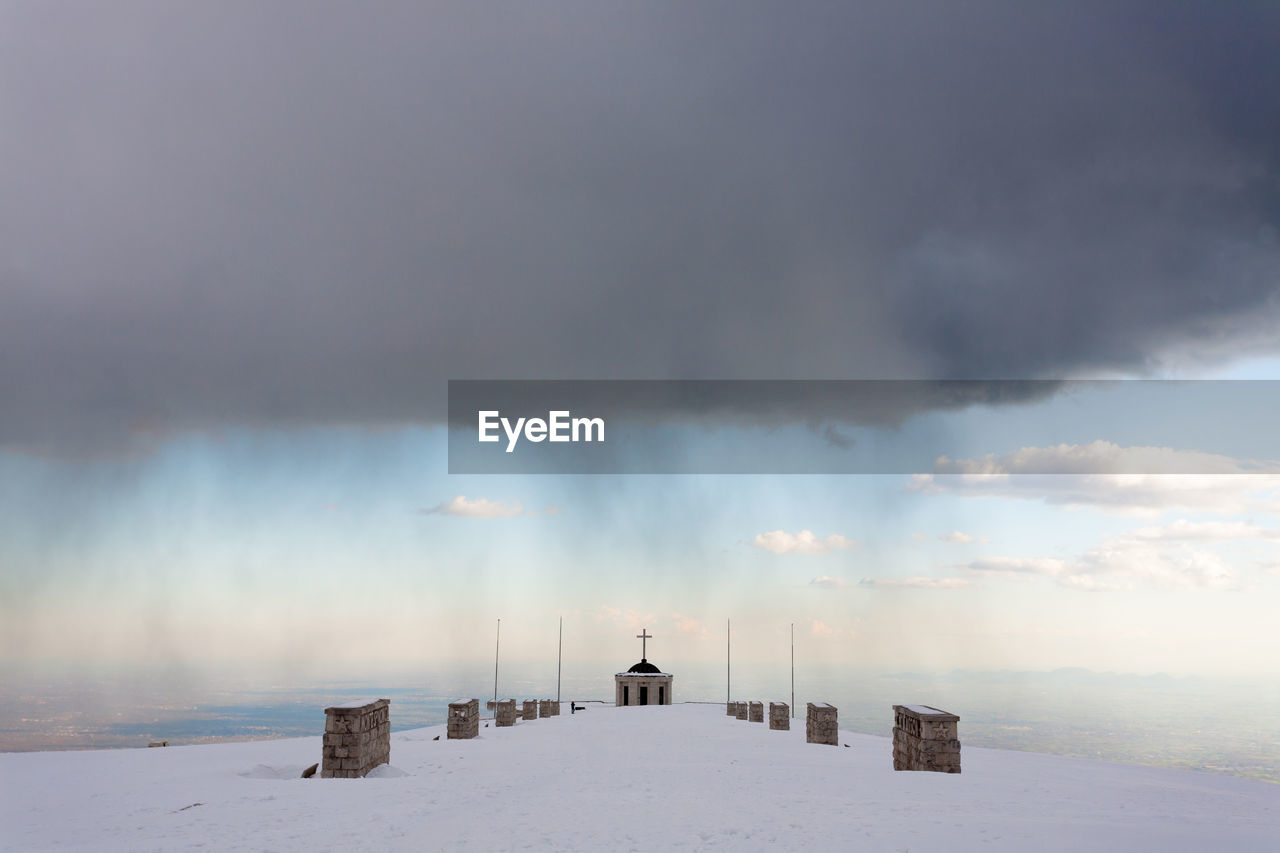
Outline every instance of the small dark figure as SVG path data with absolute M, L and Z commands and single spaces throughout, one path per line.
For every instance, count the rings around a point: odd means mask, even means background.
M 440 737 L 438 734 L 437 736 L 433 737 L 433 741 L 438 741 Z
M 312 778 L 316 772 L 318 768 L 318 763 L 310 766 L 303 771 L 300 777 L 306 779 L 308 778 Z

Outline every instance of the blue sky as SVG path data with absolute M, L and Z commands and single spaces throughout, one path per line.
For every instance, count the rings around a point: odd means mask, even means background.
M 643 626 L 656 634 L 653 657 L 667 666 L 712 663 L 723 658 L 724 621 L 732 617 L 740 659 L 771 660 L 783 651 L 777 634 L 795 621 L 806 655 L 831 666 L 881 669 L 1086 667 L 1117 671 L 1242 674 L 1275 668 L 1277 644 L 1268 623 L 1280 602 L 1280 493 L 1275 476 L 1085 476 L 1017 474 L 991 479 L 938 475 L 448 475 L 444 428 L 377 429 L 236 430 L 179 436 L 128 459 L 59 460 L 9 453 L 0 458 L 0 554 L 6 564 L 3 635 L 9 660 L 170 663 L 307 669 L 335 656 L 354 671 L 368 665 L 405 668 L 487 660 L 496 619 L 503 618 L 511 659 L 544 659 L 563 615 L 570 658 L 619 667 L 635 656 L 630 638 Z M 996 455 L 1028 445 L 1006 442 L 997 413 L 975 409 L 950 418 L 950 428 L 980 433 Z M 688 454 L 724 436 L 694 429 L 685 435 Z M 1071 403 L 1051 399 L 1031 420 L 1040 424 Z

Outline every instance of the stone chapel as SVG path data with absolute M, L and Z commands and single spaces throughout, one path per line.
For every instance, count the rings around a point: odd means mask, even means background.
M 627 671 L 615 674 L 615 705 L 620 706 L 653 705 L 672 705 L 673 674 L 664 673 L 655 665 L 647 661 L 645 644 L 652 635 L 647 635 L 647 629 L 642 629 L 642 634 L 637 636 L 642 642 L 642 659 Z

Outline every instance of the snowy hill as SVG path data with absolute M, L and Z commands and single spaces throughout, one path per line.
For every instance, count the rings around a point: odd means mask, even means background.
M 158 749 L 0 754 L 0 849 L 165 850 L 192 847 L 265 850 L 368 849 L 780 849 L 1122 851 L 1276 850 L 1280 834 L 1280 786 L 1237 778 L 988 749 L 964 748 L 962 775 L 893 772 L 888 738 L 840 732 L 841 748 L 805 744 L 802 718 L 786 733 L 726 716 L 722 705 L 615 708 L 593 705 L 586 712 L 520 723 L 509 729 L 483 728 L 475 741 L 448 741 L 441 726 L 393 733 L 390 764 L 359 780 L 299 779 L 302 769 L 320 759 L 320 737 Z

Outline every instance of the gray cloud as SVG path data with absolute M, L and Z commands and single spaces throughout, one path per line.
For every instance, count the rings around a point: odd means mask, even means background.
M 1246 347 L 1275 349 L 1280 271 L 1279 60 L 1267 38 L 1280 24 L 1275 3 L 1017 2 L 874 4 L 427 4 L 228 3 L 5 3 L 0 20 L 0 446 L 95 451 L 178 430 L 239 424 L 400 423 L 442 418 L 445 378 L 748 378 L 1047 377 L 1145 369 L 1172 355 L 1229 358 Z

